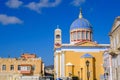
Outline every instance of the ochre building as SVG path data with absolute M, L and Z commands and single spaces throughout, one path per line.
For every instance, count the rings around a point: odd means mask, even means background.
M 55 78 L 71 78 L 73 77 L 80 80 L 102 80 L 104 77 L 103 58 L 103 55 L 105 51 L 109 48 L 109 44 L 98 44 L 97 42 L 93 41 L 92 35 L 93 33 L 92 27 L 88 20 L 84 18 L 83 19 L 82 12 L 81 10 L 78 19 L 74 20 L 70 27 L 70 43 L 68 44 L 63 44 L 62 41 L 62 32 L 60 28 L 55 29 L 54 37 L 54 74 Z
M 37 57 L 35 54 L 31 54 L 25 53 L 26 54 L 22 54 L 20 58 L 0 58 L 0 80 L 31 80 L 29 79 L 35 80 L 39 80 L 39 76 L 40 77 L 44 75 L 44 65 L 42 59 Z

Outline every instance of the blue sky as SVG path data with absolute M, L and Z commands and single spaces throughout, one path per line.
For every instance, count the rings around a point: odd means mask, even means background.
M 54 35 L 54 31 L 55 29 L 58 24 L 62 31 L 62 39 L 63 43 L 69 43 L 69 34 L 70 26 L 74 20 L 78 18 L 80 7 L 82 7 L 83 13 L 83 17 L 87 19 L 92 25 L 94 30 L 93 35 L 94 41 L 96 41 L 99 43 L 109 43 L 109 38 L 108 34 L 110 31 L 114 21 L 115 17 L 119 16 L 120 14 L 120 9 L 119 5 L 120 1 L 118 0 L 69 0 L 0 0 L 0 57 L 8 57 L 9 54 L 12 57 L 19 57 L 23 52 L 35 53 L 43 59 L 46 65 L 54 64 L 53 63 L 53 53 Z

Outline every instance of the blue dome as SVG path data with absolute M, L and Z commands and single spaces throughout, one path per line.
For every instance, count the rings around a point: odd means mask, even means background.
M 93 58 L 93 56 L 87 53 L 82 56 L 80 57 L 83 58 Z
M 92 27 L 90 23 L 88 22 L 89 21 L 83 18 L 79 18 L 75 20 L 71 25 L 71 26 L 70 30 L 82 28 L 83 29 L 92 29 Z

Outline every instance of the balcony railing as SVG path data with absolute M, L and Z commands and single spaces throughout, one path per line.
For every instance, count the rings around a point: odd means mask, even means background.
M 21 68 L 20 73 L 23 74 L 32 74 L 32 65 L 28 64 L 21 64 Z
M 31 74 L 33 72 L 30 70 L 26 70 L 28 71 L 21 71 L 21 74 Z

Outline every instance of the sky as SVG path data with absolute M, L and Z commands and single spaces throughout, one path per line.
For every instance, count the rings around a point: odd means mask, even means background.
M 6 58 L 9 56 L 13 58 L 18 56 L 19 58 L 22 53 L 35 53 L 38 57 L 42 57 L 42 59 L 45 64 L 46 65 L 50 65 L 54 63 L 53 60 L 54 51 L 53 53 L 54 45 L 54 31 L 57 27 L 58 24 L 60 26 L 59 27 L 62 31 L 62 43 L 69 43 L 69 38 L 70 26 L 74 20 L 78 18 L 80 10 L 82 7 L 83 17 L 86 19 L 90 22 L 93 28 L 93 39 L 99 43 L 104 44 L 108 44 L 110 43 L 108 35 L 111 29 L 115 19 L 118 16 L 120 16 L 120 5 L 119 7 L 120 0 L 0 0 L 0 57 Z

